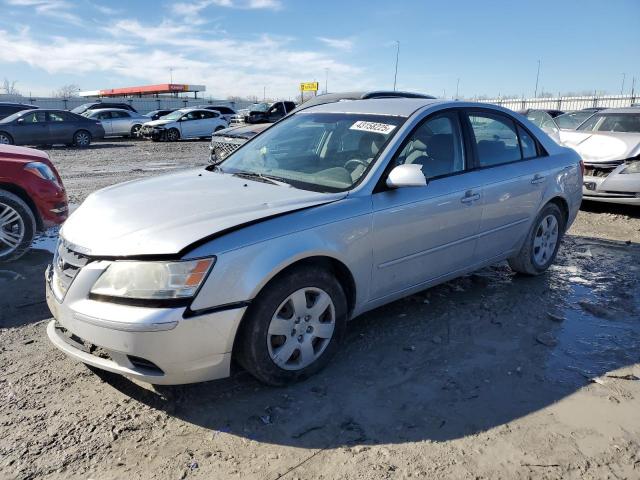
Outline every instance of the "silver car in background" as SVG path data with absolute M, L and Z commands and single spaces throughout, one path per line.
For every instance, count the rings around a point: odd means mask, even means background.
M 315 106 L 289 116 L 248 141 L 218 164 L 109 187 L 91 194 L 63 226 L 54 259 L 46 274 L 47 302 L 54 316 L 46 331 L 53 344 L 73 358 L 93 366 L 155 384 L 179 384 L 227 377 L 233 358 L 263 383 L 283 385 L 306 378 L 327 364 L 345 336 L 347 321 L 369 310 L 491 264 L 507 259 L 514 271 L 536 276 L 553 263 L 563 234 L 576 217 L 581 200 L 582 178 L 580 157 L 573 150 L 561 147 L 521 116 L 498 106 L 454 101 L 398 98 L 343 101 Z
M 123 109 L 109 108 L 103 109 L 88 110 L 82 115 L 88 118 L 100 121 L 105 131 L 105 137 L 137 137 L 141 127 L 145 123 L 149 121 L 149 118 L 136 112 Z
M 632 205 L 640 205 L 640 111 L 636 108 L 619 108 L 599 111 L 589 118 L 574 131 L 560 131 L 561 143 L 577 151 L 584 161 L 585 167 L 583 198 L 587 200 Z

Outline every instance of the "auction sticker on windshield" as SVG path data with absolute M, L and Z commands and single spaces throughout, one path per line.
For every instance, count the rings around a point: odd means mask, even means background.
M 355 130 L 371 132 L 379 133 L 384 134 L 389 134 L 397 126 L 388 124 L 375 122 L 363 121 L 356 121 L 349 129 Z

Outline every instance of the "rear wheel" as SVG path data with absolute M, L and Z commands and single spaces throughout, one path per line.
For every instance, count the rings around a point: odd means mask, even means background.
M 179 131 L 175 128 L 170 128 L 166 133 L 166 137 L 165 137 L 167 141 L 172 142 L 178 141 L 180 139 L 180 135 Z
M 337 350 L 346 330 L 347 304 L 343 289 L 334 276 L 323 270 L 304 268 L 297 268 L 278 278 L 264 288 L 247 311 L 239 336 L 237 357 L 241 365 L 262 382 L 276 386 L 286 385 L 306 378 L 323 368 Z
M 74 134 L 73 140 L 73 144 L 78 147 L 88 147 L 91 142 L 91 135 L 88 131 L 84 130 L 80 130 Z
M 11 145 L 14 143 L 13 139 L 9 134 L 4 132 L 0 132 L 0 144 L 6 144 Z
M 26 203 L 20 198 L 14 194 L 0 189 L 0 262 L 14 260 L 22 256 L 29 248 L 33 240 L 36 230 L 36 220 L 34 214 Z
M 512 269 L 517 272 L 529 275 L 538 275 L 546 271 L 551 264 L 555 259 L 565 227 L 566 221 L 559 207 L 553 203 L 549 203 L 542 210 L 534 221 L 523 246 L 518 255 L 509 259 L 509 264 Z

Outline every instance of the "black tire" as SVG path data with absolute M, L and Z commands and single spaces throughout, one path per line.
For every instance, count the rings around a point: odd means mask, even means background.
M 525 241 L 519 253 L 515 256 L 508 259 L 511 269 L 519 273 L 532 276 L 539 275 L 545 272 L 555 259 L 565 230 L 566 220 L 560 208 L 554 203 L 548 203 L 540 212 L 532 224 Z M 547 257 L 543 262 L 537 262 L 535 256 L 536 248 L 534 244 L 536 237 L 540 230 L 543 220 L 552 215 L 557 223 L 557 240 L 552 254 Z
M 88 147 L 91 143 L 92 135 L 86 130 L 79 130 L 74 134 L 73 139 L 73 144 L 77 147 L 84 148 Z
M 166 141 L 173 142 L 178 141 L 180 138 L 180 132 L 175 128 L 171 128 L 166 132 L 165 137 Z
M 22 222 L 24 234 L 21 241 L 15 248 L 10 249 L 6 242 L 0 241 L 0 262 L 5 262 L 17 259 L 23 255 L 30 247 L 36 232 L 36 219 L 31 209 L 21 198 L 10 192 L 4 190 L 0 190 L 0 217 L 6 211 L 8 211 L 7 206 L 18 214 Z M 0 229 L 10 229 L 6 226 L 0 226 Z M 2 238 L 2 232 L 0 232 L 0 238 Z M 16 227 L 14 224 L 12 230 Z
M 139 138 L 139 132 L 141 128 L 141 125 L 137 124 L 135 125 L 133 125 L 130 132 L 130 136 L 133 138 Z
M 5 132 L 1 131 L 0 132 L 0 144 L 4 144 L 13 145 L 14 143 L 12 136 Z
M 328 271 L 307 266 L 295 268 L 269 283 L 254 300 L 248 309 L 238 334 L 235 356 L 238 361 L 246 370 L 263 383 L 274 386 L 285 386 L 305 379 L 322 369 L 336 352 L 345 335 L 347 319 L 347 303 L 345 294 L 338 280 Z M 335 312 L 335 325 L 332 336 L 318 358 L 306 367 L 296 370 L 289 370 L 279 367 L 270 356 L 267 344 L 269 326 L 272 318 L 281 304 L 293 293 L 305 287 L 320 288 L 331 297 Z

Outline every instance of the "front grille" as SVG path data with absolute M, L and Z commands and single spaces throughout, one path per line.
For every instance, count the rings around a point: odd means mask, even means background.
M 68 247 L 65 241 L 61 239 L 58 243 L 54 256 L 53 263 L 53 273 L 52 284 L 55 293 L 59 300 L 62 300 L 72 282 L 79 271 L 90 261 L 89 257 L 72 250 Z
M 211 149 L 215 156 L 218 161 L 223 160 L 237 149 L 247 141 L 243 139 L 236 139 L 230 138 L 228 139 L 219 139 L 221 140 L 212 139 L 211 144 Z
M 613 170 L 623 163 L 623 161 L 612 161 L 607 163 L 597 164 L 585 164 L 585 171 L 584 175 L 587 176 L 603 178 L 607 177 Z

